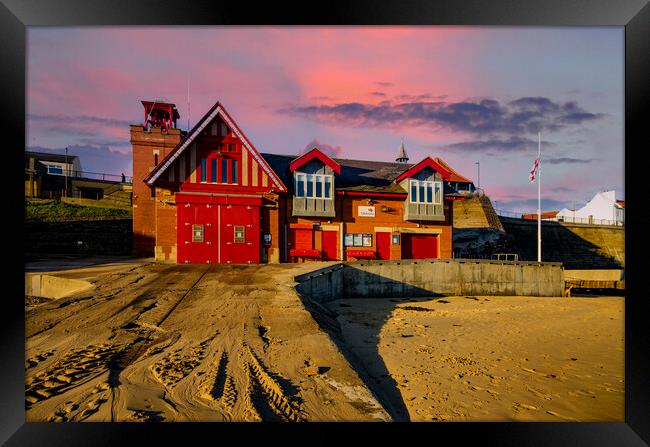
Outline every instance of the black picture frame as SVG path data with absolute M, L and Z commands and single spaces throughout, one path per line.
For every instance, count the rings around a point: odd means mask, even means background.
M 18 244 L 12 251 L 5 243 L 5 281 L 19 290 L 4 293 L 2 340 L 0 346 L 1 370 L 0 441 L 10 445 L 108 445 L 162 442 L 167 445 L 176 436 L 189 444 L 204 436 L 213 441 L 235 436 L 236 442 L 247 442 L 251 435 L 312 443 L 314 430 L 326 434 L 329 442 L 338 442 L 336 437 L 362 433 L 366 443 L 370 437 L 385 439 L 392 435 L 414 439 L 423 435 L 426 442 L 438 442 L 441 436 L 499 445 L 542 445 L 565 446 L 588 445 L 647 445 L 650 441 L 650 393 L 647 349 L 648 329 L 645 297 L 642 289 L 649 223 L 646 210 L 645 175 L 636 171 L 644 168 L 650 86 L 650 7 L 647 0 L 612 1 L 608 0 L 452 0 L 395 2 L 363 0 L 334 5 L 329 2 L 304 2 L 300 5 L 266 3 L 157 0 L 113 1 L 84 0 L 3 0 L 0 5 L 1 119 L 3 134 L 9 141 L 3 154 L 7 159 L 5 200 L 8 240 Z M 22 170 L 25 129 L 25 84 L 26 26 L 174 25 L 211 25 L 243 24 L 325 24 L 559 26 L 625 26 L 625 99 L 626 279 L 627 289 L 625 328 L 626 369 L 625 392 L 625 423 L 552 423 L 380 424 L 255 424 L 231 424 L 216 426 L 212 424 L 71 424 L 25 423 L 24 402 L 24 305 L 20 297 L 25 269 L 10 256 L 19 252 L 23 226 Z M 408 436 L 395 431 L 407 430 Z

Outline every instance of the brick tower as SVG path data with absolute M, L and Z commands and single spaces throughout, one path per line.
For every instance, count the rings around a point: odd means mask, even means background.
M 175 126 L 180 116 L 174 104 L 157 101 L 141 101 L 144 108 L 144 125 L 131 125 L 130 130 L 132 149 L 133 167 L 133 248 L 137 256 L 153 256 L 155 243 L 155 190 L 147 185 L 142 181 L 167 155 L 180 141 L 184 133 Z

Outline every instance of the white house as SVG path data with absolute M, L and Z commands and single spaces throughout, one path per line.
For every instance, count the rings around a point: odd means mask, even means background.
M 558 212 L 554 220 L 571 222 L 590 223 L 615 223 L 619 225 L 623 225 L 625 218 L 625 201 L 616 201 L 615 190 L 599 192 L 583 207 L 576 210 L 563 209 Z

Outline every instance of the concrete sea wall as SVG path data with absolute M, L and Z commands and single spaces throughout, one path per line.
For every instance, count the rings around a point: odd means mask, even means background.
M 421 296 L 450 295 L 563 296 L 564 286 L 564 272 L 560 263 L 515 262 L 482 260 L 429 259 L 423 260 L 379 261 L 358 261 L 338 264 L 295 277 L 297 284 L 296 290 L 302 295 L 319 302 L 325 302 L 342 298 L 414 297 Z

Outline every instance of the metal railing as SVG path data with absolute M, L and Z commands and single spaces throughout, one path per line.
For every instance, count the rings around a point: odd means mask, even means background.
M 565 216 L 559 216 L 561 217 L 550 219 L 541 219 L 544 220 L 552 220 L 560 222 L 571 223 L 577 223 L 597 225 L 612 226 L 624 226 L 624 221 L 609 220 L 605 219 L 584 218 L 580 218 Z
M 521 218 L 522 214 L 523 213 L 518 212 L 514 212 L 497 209 L 495 207 L 494 211 L 498 216 L 516 218 Z
M 132 183 L 134 177 L 130 176 L 120 175 L 116 174 L 100 173 L 85 171 L 68 171 L 68 178 L 82 178 L 94 180 L 111 181 L 125 183 Z

